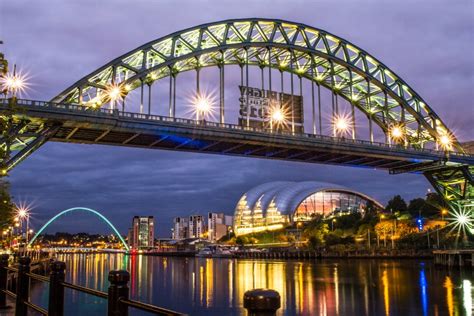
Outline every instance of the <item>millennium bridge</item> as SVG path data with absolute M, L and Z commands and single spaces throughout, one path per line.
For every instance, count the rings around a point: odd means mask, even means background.
M 49 101 L 19 99 L 20 79 L 4 71 L 5 98 L 0 99 L 0 112 L 2 124 L 0 162 L 1 174 L 5 175 L 47 141 L 109 145 L 251 157 L 361 167 L 386 170 L 391 174 L 422 173 L 452 207 L 463 206 L 474 212 L 474 156 L 468 152 L 430 106 L 397 74 L 367 52 L 346 40 L 320 29 L 290 21 L 263 19 L 236 19 L 201 25 L 171 34 L 145 44 L 111 61 L 75 83 Z M 207 87 L 203 84 L 210 81 L 212 85 Z

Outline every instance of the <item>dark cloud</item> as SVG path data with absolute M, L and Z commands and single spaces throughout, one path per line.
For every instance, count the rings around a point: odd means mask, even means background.
M 77 80 L 112 59 L 144 43 L 180 29 L 212 21 L 243 17 L 261 17 L 278 18 L 301 22 L 336 34 L 367 50 L 405 79 L 457 133 L 462 141 L 473 139 L 472 126 L 474 115 L 472 106 L 474 75 L 472 64 L 474 17 L 473 1 L 457 1 L 449 4 L 443 1 L 280 1 L 115 1 L 8 0 L 0 2 L 0 38 L 6 41 L 2 48 L 10 60 L 29 70 L 34 84 L 27 97 L 38 99 L 49 99 Z M 373 196 L 385 203 L 394 193 L 400 193 L 408 199 L 425 194 L 430 184 L 420 175 L 387 176 L 386 172 L 353 168 L 325 166 L 275 161 L 124 148 L 48 143 L 17 167 L 10 177 L 15 197 L 35 202 L 36 225 L 63 209 L 80 205 L 95 208 L 111 219 L 123 233 L 135 214 L 156 215 L 160 235 L 168 235 L 172 216 L 186 215 L 192 212 L 223 211 L 231 213 L 240 195 L 255 185 L 274 180 L 318 180 L 342 184 Z M 64 219 L 54 230 L 101 230 L 99 224 L 88 216 Z M 230 90 L 226 97 L 237 97 Z

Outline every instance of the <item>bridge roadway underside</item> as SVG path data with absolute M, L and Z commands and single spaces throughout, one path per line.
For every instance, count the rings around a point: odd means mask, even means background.
M 35 122 L 54 124 L 61 126 L 48 140 L 60 142 L 111 145 L 156 149 L 220 154 L 316 163 L 357 166 L 368 168 L 417 171 L 418 167 L 438 164 L 445 160 L 445 155 L 439 152 L 408 149 L 401 146 L 391 146 L 366 142 L 317 136 L 306 134 L 300 135 L 272 134 L 262 131 L 246 130 L 239 126 L 209 122 L 199 122 L 188 120 L 128 113 L 84 111 L 74 112 L 69 110 L 45 108 L 28 107 L 25 114 Z M 472 164 L 472 157 L 455 156 L 448 158 L 452 163 Z

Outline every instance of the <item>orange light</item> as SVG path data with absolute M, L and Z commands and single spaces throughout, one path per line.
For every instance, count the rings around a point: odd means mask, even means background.
M 395 125 L 391 127 L 389 132 L 390 136 L 393 140 L 400 140 L 404 138 L 404 134 L 405 134 L 404 130 L 402 126 Z

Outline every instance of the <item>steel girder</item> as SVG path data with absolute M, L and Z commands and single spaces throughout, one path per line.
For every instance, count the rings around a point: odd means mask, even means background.
M 453 139 L 453 149 L 463 153 L 462 148 L 444 123 L 419 95 L 388 67 L 362 49 L 345 40 L 325 31 L 302 24 L 280 20 L 260 19 L 237 19 L 205 24 L 171 34 L 143 45 L 115 59 L 77 82 L 51 100 L 55 102 L 79 103 L 86 106 L 99 107 L 111 100 L 105 92 L 112 85 L 118 85 L 125 94 L 141 86 L 142 83 L 150 84 L 159 79 L 202 67 L 236 64 L 241 65 L 247 64 L 263 67 L 271 67 L 306 78 L 333 91 L 353 104 L 379 125 L 386 134 L 393 125 L 399 124 L 404 127 L 408 142 L 413 146 L 422 146 L 427 143 L 437 143 L 443 135 L 447 135 Z
M 437 169 L 424 172 L 424 174 L 436 190 L 451 206 L 456 205 L 465 205 L 468 209 L 468 210 L 474 214 L 474 166 L 461 165 L 463 166 L 447 166 Z
M 59 128 L 58 124 L 47 123 L 41 120 L 32 119 L 22 114 L 24 112 L 16 106 L 16 99 L 14 98 L 9 100 L 9 108 L 1 112 L 0 119 L 0 176 L 4 175 L 16 165 L 47 141 Z

